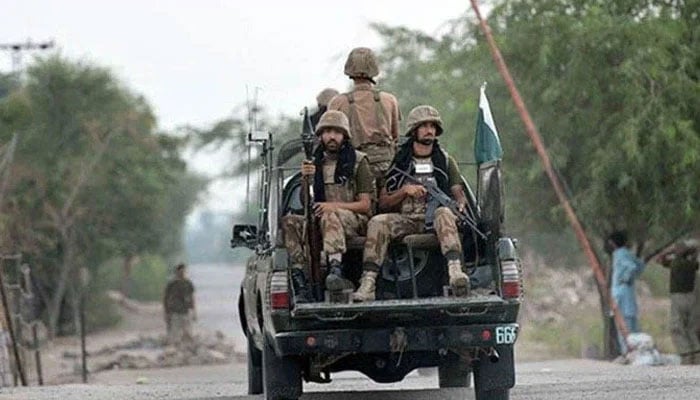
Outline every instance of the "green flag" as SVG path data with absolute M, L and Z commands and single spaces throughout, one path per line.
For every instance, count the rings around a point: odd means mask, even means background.
M 476 126 L 475 144 L 474 145 L 475 159 L 478 165 L 491 161 L 502 159 L 503 152 L 490 108 L 490 106 L 485 92 L 486 84 L 481 87 L 480 93 L 478 118 Z

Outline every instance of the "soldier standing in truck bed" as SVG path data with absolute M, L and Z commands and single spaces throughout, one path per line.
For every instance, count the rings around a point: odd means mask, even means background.
M 390 93 L 378 90 L 373 86 L 377 83 L 374 78 L 378 75 L 379 71 L 375 55 L 370 48 L 359 47 L 352 50 L 349 55 L 345 65 L 344 72 L 354 83 L 352 90 L 334 97 L 328 105 L 328 109 L 342 111 L 349 119 L 353 147 L 367 155 L 373 173 L 377 181 L 377 186 L 381 188 L 383 184 L 382 180 L 394 156 L 400 129 L 399 124 L 401 117 L 398 102 L 395 96 Z

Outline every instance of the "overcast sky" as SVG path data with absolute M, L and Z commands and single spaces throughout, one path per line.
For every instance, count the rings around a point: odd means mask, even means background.
M 163 129 L 171 129 L 185 124 L 204 125 L 230 115 L 233 109 L 246 102 L 246 86 L 251 91 L 260 87 L 258 99 L 272 114 L 294 115 L 305 105 L 313 105 L 316 92 L 325 87 L 346 88 L 349 82 L 342 72 L 347 53 L 356 46 L 379 47 L 379 40 L 368 28 L 369 22 L 382 22 L 392 25 L 401 25 L 431 33 L 438 32 L 446 21 L 470 11 L 468 0 L 439 0 L 417 7 L 406 1 L 391 0 L 321 1 L 212 1 L 172 1 L 122 0 L 118 1 L 58 0 L 2 0 L 3 15 L 0 21 L 0 43 L 31 40 L 38 41 L 53 39 L 63 55 L 76 59 L 82 59 L 111 68 L 130 89 L 145 96 L 152 106 Z M 231 208 L 230 185 L 216 185 L 208 203 L 217 208 Z M 0 70 L 10 71 L 10 55 L 5 53 L 0 59 Z M 193 163 L 197 170 L 208 169 L 207 162 L 200 158 Z M 32 56 L 26 56 L 23 61 L 30 61 Z

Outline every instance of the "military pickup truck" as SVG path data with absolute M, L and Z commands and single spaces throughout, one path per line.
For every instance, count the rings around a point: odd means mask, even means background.
M 439 387 L 470 387 L 473 378 L 476 400 L 506 400 L 515 381 L 513 348 L 519 333 L 516 320 L 521 302 L 522 288 L 521 266 L 516 251 L 516 241 L 502 234 L 503 207 L 500 161 L 479 166 L 477 196 L 464 181 L 476 219 L 487 236 L 478 243 L 481 254 L 478 260 L 470 260 L 471 296 L 453 297 L 448 290 L 445 262 L 434 234 L 409 235 L 391 245 L 391 258 L 383 266 L 377 285 L 377 300 L 363 303 L 334 303 L 326 301 L 294 304 L 288 266 L 288 256 L 281 237 L 280 217 L 289 213 L 303 213 L 304 208 L 300 201 L 301 178 L 298 168 L 303 153 L 301 139 L 286 142 L 276 149 L 272 145 L 272 136 L 268 134 L 254 139 L 260 146 L 264 164 L 261 168 L 257 225 L 234 225 L 232 247 L 245 246 L 255 251 L 247 261 L 245 277 L 241 285 L 239 312 L 248 347 L 248 394 L 263 394 L 270 400 L 297 399 L 303 393 L 303 382 L 328 383 L 336 371 L 357 370 L 374 381 L 385 383 L 401 381 L 408 373 L 418 368 L 437 367 Z M 361 262 L 364 238 L 352 238 L 343 261 L 350 279 L 357 285 L 361 272 Z

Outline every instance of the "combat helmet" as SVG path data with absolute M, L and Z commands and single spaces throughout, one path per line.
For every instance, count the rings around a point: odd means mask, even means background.
M 438 111 L 434 107 L 427 105 L 421 105 L 412 109 L 409 113 L 407 119 L 407 128 L 405 136 L 411 136 L 420 125 L 425 122 L 431 122 L 435 123 L 437 128 L 436 135 L 437 136 L 441 135 L 443 131 L 442 120 Z
M 344 74 L 351 78 L 363 78 L 371 80 L 374 84 L 374 79 L 379 73 L 377 62 L 374 54 L 371 49 L 363 47 L 359 47 L 352 50 L 348 56 L 344 69 Z
M 336 90 L 332 88 L 326 88 L 319 93 L 316 98 L 317 103 L 319 107 L 327 107 L 330 102 L 333 98 L 339 94 L 340 93 Z
M 350 139 L 350 132 L 349 121 L 347 117 L 343 112 L 335 110 L 329 110 L 324 113 L 321 117 L 316 127 L 315 133 L 318 137 L 325 128 L 335 128 L 341 130 L 348 139 Z

